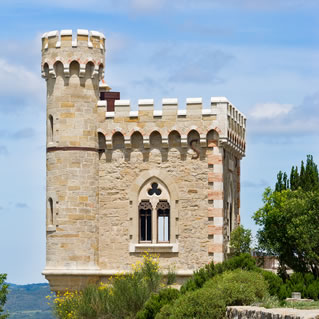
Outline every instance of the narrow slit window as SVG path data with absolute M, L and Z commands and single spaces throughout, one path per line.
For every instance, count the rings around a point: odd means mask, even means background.
M 230 220 L 229 221 L 230 233 L 230 235 L 233 230 L 233 205 L 231 202 L 229 216 Z
M 52 198 L 49 198 L 48 201 L 48 225 L 53 225 L 53 215 L 54 214 L 53 207 L 53 202 Z
M 53 142 L 53 136 L 54 138 L 53 134 L 54 130 L 53 132 L 54 128 L 53 123 L 53 116 L 51 115 L 49 115 L 48 120 L 48 134 L 49 142 Z

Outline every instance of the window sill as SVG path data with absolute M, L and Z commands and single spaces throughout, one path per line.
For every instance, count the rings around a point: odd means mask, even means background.
M 131 243 L 129 245 L 129 252 L 132 253 L 142 253 L 146 251 L 150 252 L 161 253 L 178 253 L 178 243 L 159 243 L 155 244 L 149 243 L 141 243 L 137 244 Z

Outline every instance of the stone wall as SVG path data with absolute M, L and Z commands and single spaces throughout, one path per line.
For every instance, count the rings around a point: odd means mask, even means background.
M 260 307 L 242 306 L 227 307 L 226 319 L 231 319 L 315 319 L 319 318 L 319 309 L 309 310 L 305 310 L 285 308 L 268 309 Z

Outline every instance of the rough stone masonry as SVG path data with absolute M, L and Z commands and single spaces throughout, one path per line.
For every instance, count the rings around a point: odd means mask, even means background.
M 240 162 L 245 152 L 246 118 L 224 97 L 211 97 L 209 105 L 204 106 L 201 98 L 188 98 L 185 105 L 174 98 L 163 98 L 161 110 L 154 109 L 154 99 L 139 99 L 137 108 L 127 100 L 115 100 L 115 109 L 108 107 L 107 101 L 99 99 L 108 87 L 104 83 L 105 36 L 97 31 L 79 30 L 74 35 L 71 30 L 46 32 L 42 38 L 42 75 L 47 84 L 47 206 L 46 213 L 47 249 L 46 266 L 43 273 L 50 283 L 52 290 L 79 289 L 88 283 L 106 280 L 110 276 L 120 271 L 129 271 L 131 265 L 140 259 L 145 250 L 159 255 L 160 265 L 164 271 L 174 266 L 179 282 L 189 277 L 195 270 L 211 261 L 222 262 L 227 251 L 230 233 L 240 222 Z

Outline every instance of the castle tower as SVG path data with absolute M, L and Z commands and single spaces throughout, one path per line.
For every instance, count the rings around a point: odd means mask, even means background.
M 221 263 L 227 253 L 230 233 L 240 222 L 240 161 L 245 152 L 246 118 L 225 97 L 212 97 L 206 106 L 200 98 L 188 98 L 185 105 L 174 98 L 162 99 L 162 110 L 155 110 L 153 99 L 140 99 L 137 106 L 131 106 L 130 100 L 117 100 L 119 94 L 111 94 L 112 107 L 104 99 L 105 85 L 99 88 L 99 81 L 103 78 L 105 43 L 104 35 L 94 31 L 78 30 L 76 38 L 70 30 L 47 32 L 42 39 L 42 73 L 47 82 L 47 261 L 43 273 L 50 282 L 51 290 L 80 289 L 90 282 L 102 281 L 120 271 L 129 271 L 131 264 L 140 259 L 144 251 L 160 254 L 160 265 L 164 271 L 174 266 L 179 282 L 192 275 L 193 271 L 212 261 Z
M 90 270 L 98 268 L 98 166 L 99 158 L 97 136 L 97 102 L 99 98 L 99 81 L 103 77 L 105 52 L 105 39 L 102 33 L 78 29 L 77 34 L 72 34 L 72 30 L 62 30 L 61 32 L 55 31 L 44 34 L 42 38 L 42 75 L 47 83 L 47 251 L 46 269 L 43 271 L 50 283 L 52 270 L 59 274 L 63 275 L 63 271 L 68 269 L 77 270 L 81 269 Z M 59 278 L 65 286 L 72 285 L 68 281 L 69 276 Z

